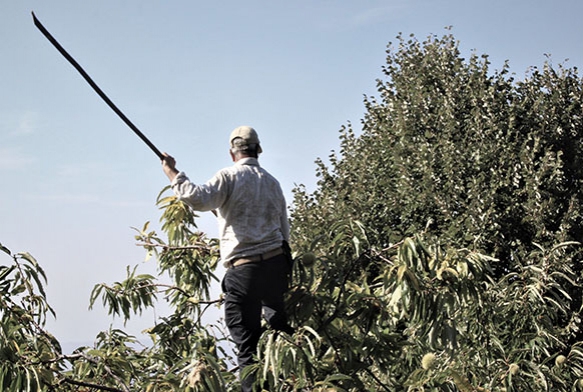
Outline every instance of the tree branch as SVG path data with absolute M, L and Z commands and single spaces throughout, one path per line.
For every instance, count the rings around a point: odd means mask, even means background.
M 69 377 L 64 377 L 63 381 L 69 384 L 96 389 L 104 391 L 113 392 L 126 392 L 130 390 L 125 389 L 123 390 L 111 387 L 103 386 L 96 384 L 85 382 L 75 380 Z
M 382 383 L 382 381 L 368 368 L 364 368 L 365 372 L 369 374 L 378 384 L 380 386 L 385 390 L 388 391 L 390 391 L 390 389 Z
M 106 373 L 121 385 L 123 386 L 123 389 L 118 389 L 109 387 L 101 386 L 93 386 L 94 388 L 98 388 L 106 391 L 117 392 L 130 392 L 130 389 L 125 385 L 124 381 L 111 370 L 108 366 L 103 363 L 103 367 Z M 98 365 L 100 362 L 84 353 L 79 353 L 78 356 L 86 360 L 91 363 Z M 73 384 L 78 383 L 82 382 L 65 377 L 65 381 Z M 82 386 L 89 386 L 82 384 L 75 384 Z
M 172 246 L 164 244 L 156 244 L 145 242 L 141 242 L 143 243 L 136 243 L 136 246 L 147 247 L 157 247 L 161 248 L 165 250 L 191 250 L 193 249 L 204 250 L 208 251 L 209 254 L 213 253 L 213 248 L 209 246 L 197 245 L 174 246 Z

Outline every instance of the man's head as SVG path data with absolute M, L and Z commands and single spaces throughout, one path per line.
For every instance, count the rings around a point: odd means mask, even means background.
M 233 130 L 230 136 L 230 150 L 232 155 L 236 156 L 257 157 L 262 151 L 257 133 L 252 127 L 246 126 L 240 126 Z

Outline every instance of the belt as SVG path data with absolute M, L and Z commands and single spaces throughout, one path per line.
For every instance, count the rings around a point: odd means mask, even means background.
M 230 262 L 230 266 L 231 268 L 245 264 L 255 262 L 266 260 L 272 258 L 281 254 L 283 254 L 283 250 L 281 247 L 274 250 L 267 252 L 263 254 L 244 257 L 238 258 Z

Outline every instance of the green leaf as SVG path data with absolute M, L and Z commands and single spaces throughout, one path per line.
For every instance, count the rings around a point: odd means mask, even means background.
M 7 254 L 11 256 L 11 251 L 0 243 L 0 251 L 2 251 Z

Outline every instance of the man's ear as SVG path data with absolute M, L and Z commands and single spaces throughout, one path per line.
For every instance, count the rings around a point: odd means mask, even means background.
M 236 162 L 236 156 L 235 152 L 231 149 L 229 151 L 231 158 L 233 162 Z

